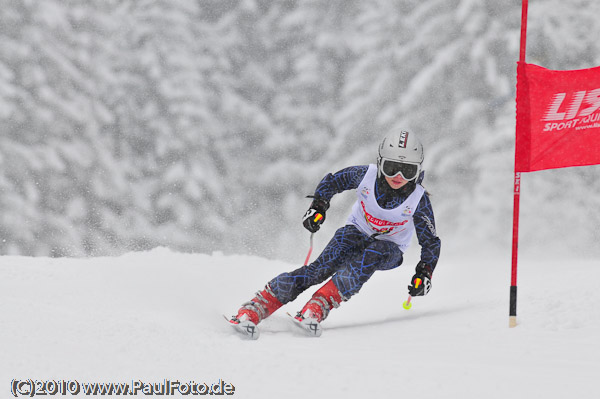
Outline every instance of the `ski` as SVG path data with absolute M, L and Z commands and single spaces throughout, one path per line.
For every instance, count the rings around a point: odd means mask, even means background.
M 244 338 L 252 340 L 257 340 L 260 335 L 260 331 L 256 324 L 248 320 L 240 321 L 234 318 L 228 318 L 227 316 L 223 315 L 228 324 L 234 328 L 236 332 L 240 334 Z M 300 321 L 288 312 L 286 314 L 290 317 L 293 324 L 302 331 L 302 334 L 313 337 L 319 337 L 322 333 L 322 329 L 320 325 L 316 320 L 307 318 Z
M 224 315 L 223 316 L 228 323 L 230 325 L 240 334 L 244 337 L 251 340 L 257 340 L 260 335 L 260 331 L 257 326 L 251 321 L 247 320 L 243 321 L 239 321 L 236 319 L 231 319 Z
M 291 318 L 294 325 L 302 330 L 304 334 L 313 337 L 319 337 L 322 333 L 322 329 L 319 322 L 315 321 L 317 320 L 307 318 L 300 321 L 293 316 L 287 311 L 287 315 Z

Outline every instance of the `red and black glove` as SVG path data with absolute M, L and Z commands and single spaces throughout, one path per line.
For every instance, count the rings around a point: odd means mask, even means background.
M 320 229 L 320 225 L 325 221 L 326 216 L 326 212 L 329 207 L 329 201 L 322 199 L 314 198 L 312 203 L 310 207 L 305 214 L 303 218 L 303 223 L 304 227 L 312 233 L 316 232 Z
M 419 262 L 416 267 L 415 274 L 412 278 L 411 283 L 408 287 L 409 294 L 412 296 L 423 296 L 427 294 L 430 290 L 432 285 L 431 281 L 432 273 L 432 268 L 428 265 L 424 264 L 423 262 Z

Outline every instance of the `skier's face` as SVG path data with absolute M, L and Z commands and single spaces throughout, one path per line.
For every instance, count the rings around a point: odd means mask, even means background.
M 385 176 L 385 179 L 392 189 L 396 190 L 402 187 L 408 183 L 408 180 L 404 179 L 401 175 L 402 174 L 399 174 L 392 178 Z

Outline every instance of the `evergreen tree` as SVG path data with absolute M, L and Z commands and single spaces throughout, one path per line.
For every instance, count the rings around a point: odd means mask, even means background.
M 297 244 L 306 234 L 299 221 L 321 176 L 345 166 L 374 162 L 377 140 L 392 127 L 405 127 L 420 134 L 426 146 L 426 186 L 431 186 L 440 234 L 455 232 L 451 247 L 485 244 L 506 249 L 511 237 L 515 78 L 520 26 L 521 1 L 463 0 L 367 0 L 350 0 L 273 2 L 266 0 L 209 0 L 200 2 L 159 0 L 83 2 L 74 0 L 0 1 L 0 253 L 56 256 L 108 254 L 167 245 L 179 250 L 249 252 L 295 260 L 307 249 Z M 572 250 L 594 248 L 600 234 L 594 209 L 600 194 L 595 182 L 598 166 L 536 173 L 523 178 L 523 243 L 541 245 L 554 239 L 557 231 L 549 226 L 561 206 L 570 210 L 561 244 Z M 593 0 L 539 0 L 530 3 L 528 61 L 552 69 L 577 69 L 600 65 L 598 44 L 600 4 Z M 353 195 L 337 197 L 321 234 L 327 235 L 345 220 Z

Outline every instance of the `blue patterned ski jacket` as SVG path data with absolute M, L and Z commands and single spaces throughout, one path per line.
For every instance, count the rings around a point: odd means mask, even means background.
M 440 254 L 441 242 L 436 232 L 434 214 L 429 196 L 426 192 L 422 197 L 413 215 L 414 224 L 418 241 L 421 248 L 421 261 L 435 270 Z M 314 193 L 315 198 L 322 199 L 329 201 L 336 194 L 347 190 L 356 189 L 364 177 L 368 169 L 368 165 L 347 167 L 333 174 L 327 174 L 318 185 Z M 387 183 L 384 178 L 380 177 L 376 179 L 375 193 L 379 206 L 385 209 L 393 209 L 403 203 L 415 188 L 415 183 L 411 182 L 397 190 L 393 190 Z

